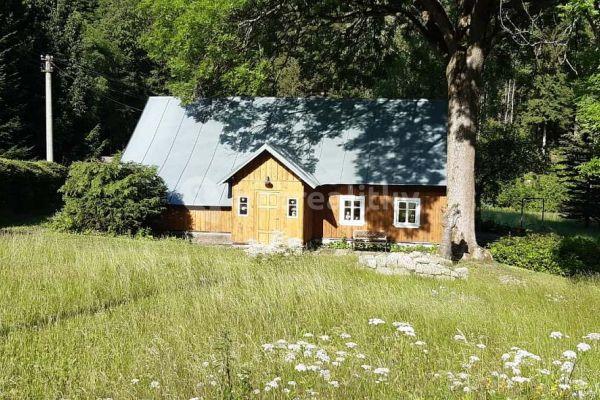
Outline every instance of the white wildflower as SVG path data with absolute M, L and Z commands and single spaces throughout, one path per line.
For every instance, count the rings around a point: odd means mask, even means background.
M 335 388 L 338 388 L 339 386 L 339 382 L 334 380 L 335 381 L 330 381 L 329 384 Z
M 529 378 L 524 377 L 520 376 L 515 376 L 511 378 L 512 381 L 516 383 L 526 383 L 531 381 L 531 379 Z
M 210 385 L 214 387 L 215 386 L 217 386 L 217 382 L 215 380 L 211 380 L 209 383 Z
M 547 369 L 540 369 L 539 372 L 542 375 L 549 375 L 552 373 Z
M 136 385 L 140 382 L 140 380 L 136 378 L 135 378 L 131 380 L 131 384 Z
M 574 386 L 581 389 L 587 387 L 588 383 L 585 381 L 581 379 L 576 379 L 571 382 L 573 386 Z
M 326 369 L 324 369 L 320 371 L 320 375 L 322 376 L 324 380 L 329 381 L 331 377 L 330 371 Z
M 560 366 L 562 365 L 562 361 L 558 360 L 554 360 L 553 362 L 552 360 L 552 365 L 556 366 Z
M 570 389 L 570 385 L 565 383 L 561 383 L 563 384 L 559 384 L 558 386 L 560 389 L 565 391 Z
M 316 352 L 315 357 L 318 359 L 324 362 L 329 362 L 330 360 L 330 358 L 324 349 L 320 349 Z
M 303 372 L 307 370 L 307 366 L 306 365 L 301 363 L 301 364 L 296 365 L 295 368 L 296 371 Z
M 456 341 L 463 342 L 467 342 L 467 340 L 465 336 L 461 334 L 457 334 L 452 338 Z
M 290 352 L 285 355 L 284 360 L 285 362 L 290 363 L 296 359 L 296 354 L 292 352 Z
M 481 343 L 480 343 L 476 345 L 476 347 L 483 350 L 484 348 L 485 350 L 487 346 L 485 344 Z
M 348 355 L 349 354 L 345 351 L 336 351 L 336 353 L 335 354 L 340 357 L 344 357 Z
M 356 358 L 361 359 L 365 359 L 366 357 L 366 355 L 362 353 L 358 353 L 357 355 L 356 353 Z
M 560 332 L 556 331 L 554 331 L 550 333 L 549 337 L 553 339 L 562 339 L 564 335 Z
M 319 371 L 321 368 L 317 365 L 310 365 L 306 367 L 308 371 L 315 372 Z
M 389 369 L 384 367 L 378 367 L 372 372 L 379 375 L 387 375 L 389 373 Z
M 419 341 L 421 340 L 414 342 L 415 345 L 420 346 L 424 346 L 427 344 L 423 341 Z
M 573 351 L 572 350 L 568 350 L 563 352 L 562 356 L 567 359 L 575 359 L 577 358 L 577 354 Z
M 284 392 L 282 393 L 288 394 L 292 391 L 288 388 L 284 388 L 282 391 Z
M 260 389 L 254 389 L 253 392 L 253 394 L 258 395 L 256 394 L 260 394 Z
M 202 361 L 202 366 L 206 368 L 207 367 L 209 366 L 209 362 L 208 361 L 204 361 L 203 363 Z
M 338 361 L 334 361 L 330 364 L 335 367 L 336 367 L 340 366 L 340 362 Z
M 150 382 L 150 388 L 155 389 L 156 389 L 160 387 L 160 383 L 157 381 L 154 381 Z
M 314 337 L 315 336 L 311 333 L 308 332 L 304 334 L 303 337 L 308 338 Z
M 585 352 L 590 350 L 591 348 L 591 346 L 589 344 L 585 343 L 582 342 L 577 345 L 577 350 L 580 352 Z
M 376 325 L 385 324 L 385 321 L 381 319 L 377 318 L 370 318 L 368 322 L 369 325 Z
M 414 328 L 409 323 L 401 322 L 395 322 L 392 324 L 396 327 L 397 331 L 401 332 L 407 336 L 415 337 L 416 335 Z
M 288 344 L 287 348 L 292 351 L 295 352 L 297 352 L 301 350 L 301 345 L 296 343 L 297 344 L 291 343 L 293 344 Z
M 347 339 L 351 338 L 351 335 L 347 333 L 342 333 L 338 336 L 341 336 L 339 337 L 343 339 Z
M 467 386 L 466 385 L 463 389 L 463 392 L 467 393 L 471 392 L 471 388 Z
M 371 365 L 364 364 L 360 366 L 362 367 L 360 368 L 362 368 L 367 371 L 368 371 L 372 369 Z
M 348 348 L 353 349 L 357 347 L 358 346 L 357 343 L 351 342 L 347 342 L 346 345 Z
M 571 373 L 574 368 L 574 363 L 569 361 L 567 361 L 563 363 L 560 369 L 562 369 L 560 370 L 567 373 Z
M 504 353 L 501 357 L 501 359 L 504 361 L 508 361 L 506 360 L 510 359 L 511 355 L 508 353 Z
M 270 343 L 266 343 L 262 345 L 263 350 L 266 352 L 270 352 L 274 350 L 274 345 Z
M 319 339 L 323 341 L 328 341 L 330 340 L 330 336 L 326 335 L 323 335 L 319 336 Z
M 590 333 L 583 337 L 585 339 L 596 341 L 599 341 L 600 339 L 600 333 L 597 333 L 593 332 L 595 333 Z

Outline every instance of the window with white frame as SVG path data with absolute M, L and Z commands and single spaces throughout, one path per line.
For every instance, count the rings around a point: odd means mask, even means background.
M 288 202 L 287 215 L 288 218 L 297 218 L 298 216 L 298 199 L 296 198 L 288 198 Z
M 344 195 L 340 197 L 340 202 L 339 219 L 341 225 L 345 225 L 360 226 L 365 224 L 365 196 Z
M 241 216 L 247 216 L 249 211 L 248 207 L 249 201 L 248 197 L 242 196 L 241 195 L 238 199 L 238 215 Z
M 394 226 L 398 227 L 417 228 L 420 226 L 420 222 L 421 200 L 418 198 L 394 198 Z

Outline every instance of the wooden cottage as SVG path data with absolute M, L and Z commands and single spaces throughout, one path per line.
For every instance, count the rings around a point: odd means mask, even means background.
M 169 208 L 163 219 L 165 230 L 193 232 L 208 235 L 218 234 L 233 243 L 270 242 L 277 240 L 299 241 L 351 239 L 357 231 L 383 232 L 393 242 L 440 243 L 442 231 L 442 217 L 446 203 L 446 111 L 444 102 L 421 100 L 356 100 L 264 98 L 203 99 L 186 107 L 173 97 L 151 97 L 123 155 L 123 160 L 156 166 L 169 189 Z

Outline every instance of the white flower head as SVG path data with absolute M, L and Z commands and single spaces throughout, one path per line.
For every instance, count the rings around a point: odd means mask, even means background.
M 358 353 L 357 355 L 356 353 L 356 358 L 361 359 L 365 359 L 366 357 L 366 355 L 362 353 Z
M 342 333 L 338 336 L 341 336 L 339 337 L 343 339 L 347 339 L 351 338 L 351 335 L 347 333 Z
M 592 347 L 588 344 L 583 342 L 577 345 L 577 350 L 580 352 L 585 352 L 590 350 L 591 348 Z
M 390 368 L 381 367 L 377 367 L 373 372 L 374 374 L 383 375 L 385 375 L 384 376 L 388 374 L 390 370 L 388 369 Z
M 153 381 L 151 382 L 150 383 L 150 388 L 156 389 L 160 387 L 160 383 L 157 381 Z
M 348 348 L 353 349 L 357 347 L 358 346 L 357 343 L 351 342 L 347 342 L 346 345 Z
M 577 354 L 573 351 L 571 350 L 567 350 L 562 353 L 562 356 L 567 359 L 575 359 L 577 358 Z
M 583 338 L 588 340 L 599 341 L 600 339 L 600 333 L 597 333 L 593 332 L 595 333 L 590 333 L 583 337 Z
M 554 331 L 550 333 L 549 337 L 553 339 L 562 339 L 564 337 L 563 333 L 556 331 Z
M 467 340 L 465 336 L 461 334 L 457 334 L 452 338 L 456 341 L 463 342 L 467 342 Z
M 265 352 L 269 352 L 273 351 L 275 346 L 271 343 L 266 343 L 262 345 L 262 347 Z
M 289 386 L 295 387 L 298 384 L 294 381 L 288 381 L 287 384 Z
M 475 346 L 480 349 L 482 349 L 480 350 L 486 349 L 487 346 L 485 344 L 481 343 L 480 343 Z
M 140 380 L 136 378 L 135 378 L 131 380 L 131 384 L 136 385 L 140 382 Z
M 308 332 L 304 334 L 303 337 L 307 338 L 311 338 L 315 336 L 312 333 Z
M 511 378 L 512 381 L 516 383 L 527 383 L 531 381 L 531 379 L 529 378 L 524 377 L 520 376 L 515 376 Z
M 338 388 L 339 386 L 339 382 L 334 380 L 332 381 L 330 381 L 329 384 L 335 388 Z
M 372 369 L 371 365 L 364 364 L 360 366 L 362 367 L 360 368 L 362 368 L 367 371 L 368 371 Z
M 423 341 L 419 341 L 421 340 L 414 342 L 414 345 L 419 346 L 424 346 L 427 344 Z
M 560 370 L 567 373 L 571 373 L 574 367 L 574 363 L 569 361 L 567 361 L 563 363 L 560 369 L 562 369 Z
M 395 322 L 392 324 L 396 327 L 397 331 L 402 333 L 406 335 L 407 336 L 415 337 L 416 335 L 415 331 L 411 324 L 404 322 Z
M 541 375 L 550 375 L 551 373 L 552 372 L 547 369 L 540 369 L 539 372 Z
M 385 321 L 379 318 L 370 318 L 368 322 L 369 325 L 378 325 L 385 324 Z
M 298 364 L 295 366 L 295 370 L 301 372 L 303 372 L 307 370 L 307 366 L 306 365 L 301 363 L 302 364 Z
M 330 340 L 330 336 L 326 335 L 322 335 L 318 337 L 320 340 L 324 341 L 328 341 Z

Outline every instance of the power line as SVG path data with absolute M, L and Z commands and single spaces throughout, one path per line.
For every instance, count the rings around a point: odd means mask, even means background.
M 69 66 L 74 67 L 94 75 L 101 78 L 105 79 L 110 82 L 116 83 L 124 87 L 128 87 L 123 82 L 117 79 L 105 76 L 97 71 L 85 67 L 80 64 L 73 63 L 69 63 L 66 61 L 62 60 L 58 62 L 63 65 L 64 68 Z M 127 92 L 117 90 L 107 87 L 106 89 L 121 95 L 125 95 L 133 99 L 137 99 L 136 95 L 125 93 Z M 60 69 L 56 63 L 53 64 Z M 62 69 L 63 71 L 67 71 L 63 68 Z
M 132 109 L 136 111 L 142 112 L 143 110 L 139 108 L 122 102 L 112 98 L 102 93 L 98 92 L 95 93 L 99 95 L 99 96 L 122 106 Z M 70 78 L 74 81 L 76 78 L 74 77 L 68 72 L 64 69 L 54 64 L 57 70 L 61 72 L 66 76 Z M 121 92 L 115 91 L 115 92 L 122 94 Z M 113 91 L 114 91 L 109 88 L 106 89 Z

